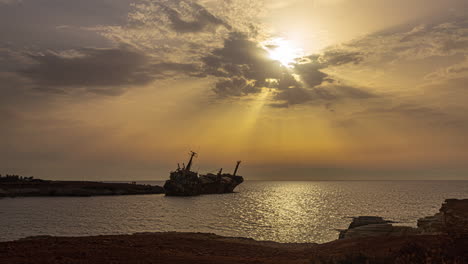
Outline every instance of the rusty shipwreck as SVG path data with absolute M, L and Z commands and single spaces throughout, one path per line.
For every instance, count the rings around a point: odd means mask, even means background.
M 190 154 L 190 158 L 187 165 L 183 164 L 182 168 L 178 163 L 178 168 L 174 171 L 170 173 L 170 179 L 165 182 L 164 187 L 166 196 L 195 196 L 205 194 L 217 194 L 232 193 L 236 187 L 244 181 L 243 176 L 236 176 L 241 161 L 238 161 L 233 174 L 223 173 L 221 168 L 217 174 L 210 173 L 203 175 L 199 175 L 197 172 L 191 171 L 193 160 L 198 154 L 192 151 Z

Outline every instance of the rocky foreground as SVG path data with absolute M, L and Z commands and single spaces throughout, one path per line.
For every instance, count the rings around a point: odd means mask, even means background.
M 405 226 L 394 226 L 392 221 L 388 221 L 376 216 L 363 216 L 355 217 L 347 230 L 340 230 L 339 239 L 359 238 L 368 237 L 374 237 L 407 236 L 422 235 L 426 234 L 431 235 L 448 235 L 453 238 L 468 237 L 468 199 L 459 200 L 457 199 L 449 199 L 445 201 L 437 214 L 419 219 L 417 223 L 417 228 Z
M 345 239 L 323 244 L 285 244 L 270 242 L 262 242 L 241 238 L 227 238 L 211 234 L 189 233 L 154 233 L 143 234 L 70 238 L 47 237 L 26 239 L 18 241 L 0 243 L 0 263 L 11 264 L 20 263 L 43 264 L 66 263 L 94 263 L 98 264 L 111 263 L 133 263 L 137 264 L 156 263 L 227 263 L 309 263 L 399 263 L 404 264 L 417 263 L 468 263 L 468 241 L 464 239 L 454 240 L 446 235 L 426 235 L 403 237 L 372 237 L 357 239 Z
M 164 193 L 164 189 L 160 186 L 142 185 L 138 184 L 122 183 L 85 182 L 83 181 L 53 181 L 38 180 L 34 181 L 0 182 L 0 197 L 38 196 L 89 196 L 112 195 L 128 195 L 151 194 L 159 194 Z
M 140 264 L 151 263 L 280 263 L 390 263 L 405 264 L 416 263 L 448 263 L 453 264 L 468 263 L 468 236 L 466 222 L 468 218 L 468 200 L 447 200 L 437 215 L 430 219 L 420 220 L 421 225 L 410 232 L 401 232 L 400 228 L 388 229 L 389 222 L 375 217 L 357 217 L 347 230 L 341 232 L 339 240 L 323 244 L 286 244 L 271 242 L 261 242 L 250 239 L 221 237 L 213 234 L 191 233 L 146 233 L 130 235 L 83 237 L 76 238 L 38 237 L 0 243 L 0 263 L 136 263 Z M 385 225 L 385 232 L 375 225 Z

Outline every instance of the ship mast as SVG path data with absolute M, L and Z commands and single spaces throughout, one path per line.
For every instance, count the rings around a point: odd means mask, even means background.
M 192 164 L 193 159 L 197 154 L 196 152 L 192 151 L 190 153 L 191 156 L 188 165 L 187 163 L 187 167 L 185 169 L 186 171 L 190 171 Z
M 236 174 L 238 170 L 239 166 L 241 162 L 242 161 L 237 161 L 237 164 L 234 171 L 233 176 L 236 176 Z

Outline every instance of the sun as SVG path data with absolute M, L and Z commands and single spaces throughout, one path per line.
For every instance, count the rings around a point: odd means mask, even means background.
M 271 40 L 270 40 L 263 43 L 264 48 L 267 50 L 271 59 L 278 61 L 285 67 L 292 67 L 292 65 L 295 61 L 295 59 L 304 55 L 302 49 L 296 47 L 289 41 L 282 38 L 276 38 Z

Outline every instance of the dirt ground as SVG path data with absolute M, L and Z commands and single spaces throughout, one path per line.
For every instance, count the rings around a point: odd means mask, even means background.
M 324 244 L 284 244 L 272 242 L 260 242 L 243 238 L 228 238 L 211 234 L 193 233 L 172 233 L 150 233 L 127 235 L 83 237 L 38 237 L 0 243 L 0 263 L 10 264 L 21 263 L 27 264 L 80 263 L 133 263 L 137 264 L 156 263 L 191 263 L 195 264 L 222 263 L 468 263 L 468 241 L 463 239 L 455 241 L 446 236 L 429 236 L 391 237 L 339 240 Z

